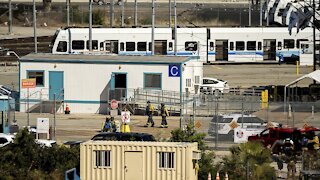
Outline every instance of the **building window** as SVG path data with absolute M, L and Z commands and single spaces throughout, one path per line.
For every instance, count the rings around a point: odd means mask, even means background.
M 287 49 L 294 48 L 295 43 L 294 45 L 294 39 L 284 39 L 284 48 Z
M 187 78 L 186 81 L 186 87 L 191 87 L 191 78 Z
M 126 51 L 135 51 L 135 42 L 126 42 Z
M 122 41 L 120 44 L 120 51 L 124 51 L 124 43 Z
M 104 151 L 106 150 L 103 150 L 99 151 L 95 151 L 96 159 L 96 167 L 110 167 L 111 165 L 111 153 L 110 153 L 111 151 L 110 150 Z
M 72 49 L 77 50 L 83 50 L 84 48 L 84 41 L 82 40 L 73 40 L 72 43 Z
M 262 42 L 258 42 L 258 50 L 262 50 Z
M 152 44 L 153 43 L 149 42 L 149 51 L 152 51 Z
M 230 50 L 232 50 L 233 52 L 234 48 L 234 42 L 230 42 Z
M 67 42 L 65 41 L 59 41 L 57 49 L 57 52 L 67 52 Z
M 243 51 L 245 49 L 245 45 L 244 41 L 236 41 L 236 50 Z
M 146 51 L 147 50 L 147 46 L 146 42 L 138 42 L 137 45 L 137 50 L 140 51 Z
M 98 50 L 98 40 L 92 40 L 92 50 Z M 86 46 L 89 51 L 89 40 L 87 40 L 87 46 Z
M 248 41 L 247 44 L 247 50 L 256 50 L 256 41 Z
M 161 89 L 161 74 L 151 74 L 145 73 L 144 76 L 144 88 L 160 89 Z
M 100 42 L 100 51 L 104 51 L 104 43 L 102 42 Z
M 36 86 L 44 86 L 44 71 L 28 71 L 27 74 L 27 78 L 30 79 L 35 78 L 36 80 Z
M 174 154 L 175 156 L 174 152 L 158 152 L 159 162 L 159 168 L 168 168 L 166 169 L 172 168 L 170 169 L 174 168 Z
M 282 48 L 282 42 L 279 41 L 278 44 L 278 50 L 281 50 Z
M 185 43 L 185 50 L 188 51 L 197 51 L 197 42 L 193 41 L 188 41 L 186 42 Z

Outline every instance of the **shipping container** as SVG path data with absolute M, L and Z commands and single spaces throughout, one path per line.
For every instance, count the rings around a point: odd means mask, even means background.
M 198 161 L 201 155 L 197 143 L 175 142 L 148 142 L 126 141 L 93 141 L 91 140 L 81 144 L 80 149 L 80 178 L 83 180 L 150 180 L 197 180 L 198 168 Z

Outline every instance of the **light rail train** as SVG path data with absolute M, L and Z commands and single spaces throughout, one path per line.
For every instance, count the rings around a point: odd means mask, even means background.
M 302 41 L 312 41 L 312 28 L 307 28 L 297 34 L 294 29 L 290 36 L 287 27 L 237 27 L 221 28 L 217 28 L 177 28 L 177 37 L 175 37 L 173 29 L 169 28 L 155 28 L 154 38 L 155 40 L 154 51 L 156 55 L 172 55 L 183 56 L 199 56 L 203 62 L 221 61 L 242 62 L 282 61 L 294 61 L 299 60 L 300 52 L 300 45 Z M 151 55 L 152 28 L 92 28 L 92 52 L 89 52 L 89 28 L 66 28 L 64 29 L 58 29 L 55 34 L 52 44 L 52 54 L 74 54 L 89 53 L 119 55 Z M 177 49 L 175 52 L 175 38 L 177 42 Z

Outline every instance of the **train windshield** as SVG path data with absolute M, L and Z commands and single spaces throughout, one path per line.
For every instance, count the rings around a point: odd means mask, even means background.
M 53 46 L 59 33 L 61 29 L 59 28 L 60 29 L 56 30 L 55 34 L 54 34 L 50 44 L 49 47 L 53 48 Z M 52 51 L 53 53 L 53 50 Z

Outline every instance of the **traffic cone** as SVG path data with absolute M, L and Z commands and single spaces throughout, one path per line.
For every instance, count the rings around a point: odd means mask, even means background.
M 211 180 L 211 173 L 209 171 L 208 176 L 208 180 Z
M 217 172 L 216 176 L 216 180 L 220 180 L 219 172 Z

